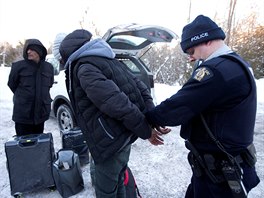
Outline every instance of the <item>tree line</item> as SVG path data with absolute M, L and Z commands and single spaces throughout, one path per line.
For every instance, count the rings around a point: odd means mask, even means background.
M 162 83 L 172 85 L 178 84 L 183 85 L 190 76 L 192 72 L 193 64 L 188 62 L 188 58 L 182 51 L 180 47 L 180 42 L 178 41 L 173 47 L 170 45 L 154 45 L 149 49 L 147 53 L 143 53 L 141 58 L 153 74 L 155 83 Z M 229 46 L 251 64 L 256 79 L 263 78 L 264 76 L 264 26 L 256 23 L 256 16 L 253 12 L 253 14 L 233 26 L 232 30 L 228 40 Z M 11 66 L 12 62 L 22 59 L 22 53 L 24 41 L 21 41 L 14 47 L 10 44 L 6 42 L 4 43 L 0 43 L 0 64 L 8 67 Z M 48 49 L 48 53 L 51 53 L 51 45 Z M 223 28 L 226 33 L 228 31 L 224 28 Z

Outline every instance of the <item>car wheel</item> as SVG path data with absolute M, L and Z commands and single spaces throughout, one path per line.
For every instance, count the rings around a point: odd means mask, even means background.
M 73 114 L 69 106 L 68 106 L 64 104 L 60 106 L 59 107 L 57 111 L 57 119 L 60 131 L 62 132 L 64 131 L 68 131 L 73 128 L 76 127 L 76 122 L 74 118 Z

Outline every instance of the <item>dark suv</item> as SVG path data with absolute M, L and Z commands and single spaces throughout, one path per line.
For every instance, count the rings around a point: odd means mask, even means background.
M 116 54 L 116 58 L 125 64 L 129 69 L 134 74 L 145 83 L 150 90 L 154 88 L 154 84 L 153 75 L 139 56 L 141 52 L 153 43 L 158 42 L 171 42 L 175 38 L 176 40 L 177 36 L 174 32 L 163 27 L 157 26 L 143 26 L 136 24 L 130 24 L 126 25 L 121 25 L 111 28 L 107 32 L 103 37 L 108 43 L 112 48 Z M 48 55 L 46 60 L 53 64 L 55 69 L 55 81 L 53 86 L 50 91 L 52 99 L 53 99 L 51 116 L 56 117 L 58 121 L 59 128 L 63 131 L 65 130 L 69 130 L 77 125 L 70 103 L 66 89 L 65 84 L 65 76 L 64 71 L 59 71 L 59 63 L 52 55 Z

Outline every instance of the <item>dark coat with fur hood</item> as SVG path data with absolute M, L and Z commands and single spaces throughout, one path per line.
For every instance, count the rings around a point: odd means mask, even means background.
M 54 80 L 54 71 L 53 66 L 49 63 L 44 60 L 47 54 L 47 51 L 43 44 L 37 39 L 28 39 L 24 45 L 23 54 L 24 59 L 13 63 L 9 76 L 8 85 L 14 94 L 13 100 L 14 104 L 12 120 L 15 122 L 23 124 L 32 124 L 34 125 L 39 124 L 47 120 L 49 117 L 51 109 L 51 99 L 49 91 L 53 84 Z M 34 48 L 40 56 L 40 62 L 36 64 L 33 60 L 28 60 L 27 51 L 30 45 L 34 45 Z

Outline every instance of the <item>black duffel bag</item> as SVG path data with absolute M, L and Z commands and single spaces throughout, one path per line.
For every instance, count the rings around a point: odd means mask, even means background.
M 53 175 L 56 187 L 62 197 L 65 198 L 69 197 L 78 193 L 82 190 L 84 189 L 84 185 L 81 168 L 79 158 L 77 154 L 72 150 L 68 149 L 62 149 L 57 152 L 57 157 L 53 164 Z

